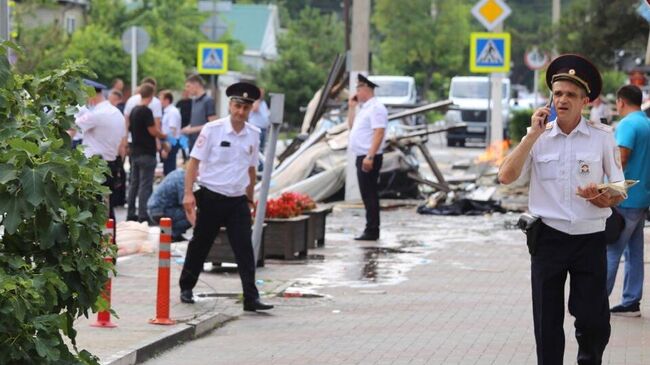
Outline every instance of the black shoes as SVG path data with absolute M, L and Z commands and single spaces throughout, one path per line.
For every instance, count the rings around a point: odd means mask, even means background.
M 243 307 L 244 311 L 250 311 L 254 312 L 260 310 L 269 310 L 273 308 L 275 306 L 263 303 L 258 299 L 253 300 L 255 301 L 246 302 L 245 300 Z
M 640 317 L 641 315 L 640 307 L 639 303 L 635 303 L 637 304 L 632 304 L 627 306 L 619 305 L 613 307 L 610 310 L 611 315 L 627 317 Z
M 184 236 L 181 233 L 180 235 L 176 235 L 172 236 L 172 242 L 181 242 L 186 240 Z
M 369 241 L 375 241 L 379 239 L 379 234 L 373 234 L 366 232 L 365 232 L 358 236 L 354 237 L 354 240 Z
M 192 304 L 195 302 L 193 298 L 193 294 L 192 290 L 181 290 L 180 299 L 182 303 Z

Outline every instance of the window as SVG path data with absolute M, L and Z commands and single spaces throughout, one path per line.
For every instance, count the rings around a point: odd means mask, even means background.
M 65 29 L 68 34 L 72 34 L 76 29 L 76 18 L 74 17 L 66 17 L 65 22 Z

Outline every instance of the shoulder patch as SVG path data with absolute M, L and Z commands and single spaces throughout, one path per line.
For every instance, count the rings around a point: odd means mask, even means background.
M 611 126 L 598 122 L 589 121 L 587 122 L 588 126 L 589 126 L 602 131 L 611 133 L 613 130 L 613 128 Z

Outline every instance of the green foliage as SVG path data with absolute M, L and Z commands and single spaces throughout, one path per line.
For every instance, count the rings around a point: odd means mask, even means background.
M 611 94 L 615 95 L 617 90 L 627 82 L 628 76 L 624 72 L 612 70 L 606 70 L 601 72 L 602 76 L 603 86 L 601 94 L 606 95 Z
M 597 65 L 601 71 L 614 63 L 614 49 L 626 49 L 630 51 L 638 51 L 643 54 L 647 41 L 649 26 L 645 20 L 636 14 L 636 8 L 639 4 L 639 0 L 623 0 L 613 1 L 591 0 L 575 1 L 562 12 L 561 23 L 558 32 L 559 41 L 558 46 L 559 53 L 577 53 L 585 55 Z
M 421 92 L 425 94 L 430 93 L 434 96 L 443 96 L 439 93 L 441 84 L 434 84 L 434 80 L 441 82 L 445 77 L 467 73 L 467 57 L 470 31 L 469 20 L 470 15 L 469 6 L 456 0 L 416 0 L 405 2 L 386 0 L 377 0 L 372 20 L 380 35 L 381 39 L 379 47 L 380 69 L 375 70 L 375 73 L 394 73 L 415 76 L 421 86 Z
M 109 190 L 101 185 L 105 178 L 106 164 L 98 158 L 86 159 L 81 151 L 71 149 L 67 130 L 71 125 L 76 106 L 85 102 L 86 94 L 80 78 L 87 75 L 87 68 L 77 63 L 66 64 L 42 76 L 11 73 L 3 47 L 0 56 L 0 142 L 0 223 L 5 229 L 0 241 L 0 364 L 97 364 L 97 359 L 86 351 L 77 352 L 73 325 L 75 319 L 98 307 L 98 297 L 113 265 L 104 261 L 104 257 L 113 256 L 114 252 L 102 235 L 108 210 L 97 198 Z M 62 336 L 68 337 L 77 353 L 71 353 Z
M 196 0 L 187 0 L 183 1 L 173 0 L 153 0 L 148 2 L 148 6 L 144 6 L 133 13 L 130 23 L 144 26 L 149 34 L 154 45 L 172 51 L 186 68 L 190 68 L 196 66 L 196 47 L 199 42 L 208 41 L 200 29 L 201 24 L 207 19 L 208 14 L 199 12 Z
M 19 35 L 18 42 L 26 51 L 26 56 L 18 57 L 17 68 L 22 72 L 44 72 L 62 64 L 65 59 L 88 59 L 88 65 L 103 83 L 110 83 L 116 76 L 128 82 L 130 78 L 130 56 L 122 50 L 121 37 L 123 32 L 132 25 L 142 26 L 146 29 L 151 39 L 148 54 L 161 55 L 161 60 L 145 55 L 148 61 L 155 61 L 147 64 L 140 60 L 139 76 L 151 76 L 165 80 L 160 85 L 179 87 L 183 84 L 178 82 L 196 67 L 196 44 L 207 39 L 199 28 L 208 15 L 198 10 L 197 0 L 149 0 L 129 5 L 123 0 L 93 0 L 85 27 L 79 29 L 71 36 L 66 35 L 59 23 L 31 29 L 25 29 L 23 20 L 34 16 L 33 11 L 40 6 L 61 6 L 50 0 L 28 0 L 21 3 L 17 12 L 16 23 Z M 226 37 L 225 42 L 232 44 L 229 53 L 229 65 L 232 70 L 241 70 L 243 67 L 237 59 L 244 51 L 243 45 Z M 166 72 L 178 72 L 177 76 Z
M 508 126 L 509 137 L 510 137 L 512 144 L 518 143 L 526 134 L 526 128 L 530 126 L 531 122 L 531 118 L 534 111 L 531 109 L 520 109 L 512 111 Z
M 130 68 L 130 58 L 122 48 L 121 40 L 111 35 L 107 28 L 95 24 L 91 24 L 77 31 L 72 35 L 69 47 L 65 50 L 64 55 L 65 59 L 78 60 L 85 59 L 89 68 L 96 73 L 99 81 L 110 85 L 111 81 L 116 78 L 125 78 Z
M 343 32 L 343 25 L 336 17 L 322 15 L 315 9 L 307 8 L 302 11 L 297 19 L 290 22 L 286 33 L 279 37 L 278 43 L 279 59 L 268 65 L 262 72 L 263 86 L 269 90 L 285 94 L 285 118 L 291 125 L 298 126 L 302 121 L 302 113 L 298 110 L 302 106 L 306 106 L 318 89 L 325 81 L 329 69 L 337 53 L 342 53 L 344 49 Z
M 179 89 L 183 87 L 185 76 L 183 62 L 177 58 L 173 50 L 153 46 L 148 48 L 142 56 L 138 58 L 139 70 L 140 74 L 154 77 L 157 81 L 159 90 L 168 89 Z
M 62 64 L 64 59 L 63 52 L 68 41 L 68 38 L 59 25 L 47 25 L 29 29 L 23 29 L 18 31 L 19 37 L 17 40 L 19 44 L 23 45 L 24 54 L 30 56 L 17 56 L 15 66 L 18 71 L 24 73 L 35 73 L 48 71 Z

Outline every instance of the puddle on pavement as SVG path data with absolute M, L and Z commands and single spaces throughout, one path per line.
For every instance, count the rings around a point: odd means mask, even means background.
M 418 234 L 417 235 L 393 228 L 382 232 L 382 237 L 374 246 L 364 246 L 358 242 L 352 245 L 342 245 L 344 251 L 328 256 L 322 264 L 314 259 L 319 271 L 308 278 L 299 280 L 299 287 L 315 291 L 328 287 L 339 287 L 344 286 L 356 288 L 374 287 L 378 285 L 393 285 L 407 280 L 407 274 L 413 267 L 432 262 L 425 257 L 435 249 L 443 247 L 444 245 Z M 332 234 L 328 232 L 329 239 L 340 240 L 350 242 L 349 237 L 336 233 Z
M 382 247 L 362 247 L 364 252 L 363 255 L 364 266 L 363 266 L 360 279 L 364 281 L 376 283 L 384 281 L 388 282 L 394 280 L 401 275 L 402 261 L 397 255 L 408 254 L 415 254 L 415 252 L 404 250 L 400 248 Z M 400 241 L 401 246 L 405 243 L 410 247 L 423 246 L 416 241 L 408 240 L 405 242 Z

